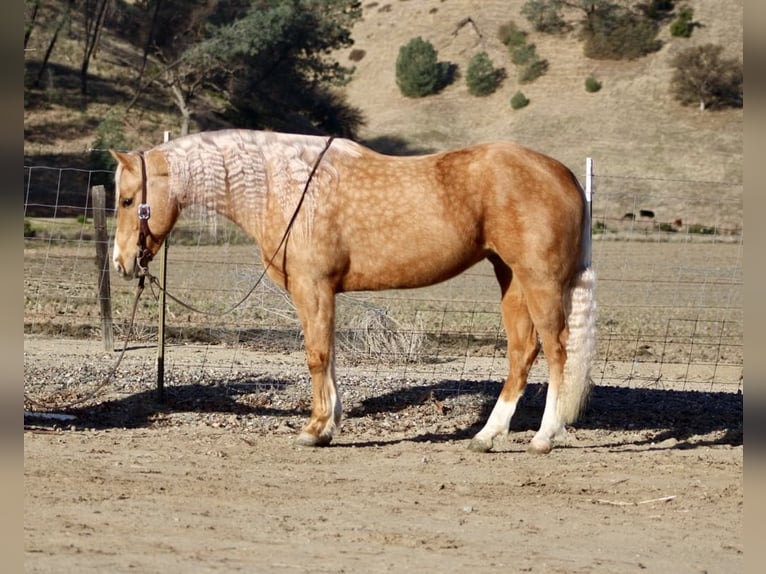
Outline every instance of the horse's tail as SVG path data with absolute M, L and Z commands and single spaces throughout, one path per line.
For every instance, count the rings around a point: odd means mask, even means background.
M 567 424 L 576 420 L 587 403 L 592 385 L 590 371 L 596 348 L 596 311 L 595 292 L 596 276 L 591 264 L 591 224 L 590 203 L 586 200 L 584 211 L 579 269 L 572 282 L 564 300 L 569 332 L 566 348 L 567 357 L 564 369 L 564 378 L 557 402 L 559 417 Z

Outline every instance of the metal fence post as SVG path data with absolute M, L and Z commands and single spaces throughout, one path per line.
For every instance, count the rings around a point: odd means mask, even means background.
M 165 396 L 164 389 L 164 369 L 165 347 L 165 329 L 166 307 L 166 298 L 165 294 L 167 263 L 167 253 L 169 237 L 166 237 L 160 250 L 160 256 L 158 264 L 160 268 L 159 281 L 161 286 L 158 303 L 159 307 L 158 322 L 158 339 L 157 358 L 156 362 L 157 368 L 157 397 L 160 402 L 164 401 Z M 168 142 L 170 138 L 170 131 L 164 131 L 164 142 Z

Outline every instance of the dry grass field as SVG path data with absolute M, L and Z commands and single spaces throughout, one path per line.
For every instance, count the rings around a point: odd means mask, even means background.
M 213 324 L 170 304 L 164 401 L 156 397 L 155 301 L 146 293 L 138 316 L 142 337 L 131 344 L 114 378 L 100 386 L 116 359 L 99 341 L 92 258 L 71 247 L 33 246 L 25 254 L 25 408 L 40 412 L 40 402 L 69 418 L 25 417 L 25 567 L 28 572 L 229 571 L 289 572 L 438 570 L 488 572 L 502 567 L 516 571 L 570 573 L 739 571 L 743 562 L 743 400 L 741 375 L 741 244 L 607 241 L 594 245 L 594 261 L 599 272 L 600 346 L 590 407 L 549 456 L 537 457 L 523 452 L 542 415 L 546 377 L 540 360 L 507 437 L 485 456 L 467 451 L 468 439 L 480 428 L 496 398 L 506 367 L 493 278 L 480 266 L 447 283 L 423 290 L 362 295 L 339 303 L 347 318 L 374 307 L 396 317 L 400 329 L 416 322 L 429 341 L 414 360 L 384 352 L 362 353 L 340 345 L 339 382 L 346 412 L 342 430 L 330 448 L 313 450 L 295 446 L 293 439 L 308 415 L 310 392 L 300 338 L 288 303 L 272 290 L 259 289 L 243 312 Z M 236 301 L 257 274 L 249 245 L 174 246 L 169 250 L 169 284 L 195 305 L 221 309 Z M 674 318 L 684 325 L 690 316 L 719 326 L 707 344 L 704 332 L 667 334 Z M 114 283 L 117 321 L 126 321 L 133 283 Z M 710 363 L 736 365 L 727 384 L 711 384 Z M 676 282 L 662 288 L 669 272 Z

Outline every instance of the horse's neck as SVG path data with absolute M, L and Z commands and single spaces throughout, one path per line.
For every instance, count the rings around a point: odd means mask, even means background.
M 250 234 L 255 234 L 260 226 L 260 219 L 265 209 L 267 190 L 267 179 L 262 156 L 258 150 L 231 146 L 222 146 L 214 137 L 207 140 L 200 140 L 193 148 L 185 149 L 181 146 L 168 149 L 171 176 L 170 193 L 176 198 L 180 209 L 197 206 L 219 213 L 241 226 Z

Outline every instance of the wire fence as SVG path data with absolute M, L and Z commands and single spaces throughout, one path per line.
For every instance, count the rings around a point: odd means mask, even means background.
M 597 273 L 598 353 L 592 376 L 596 384 L 708 391 L 743 392 L 743 248 L 741 183 L 595 175 L 593 264 Z M 337 340 L 340 379 L 345 368 L 366 376 L 465 382 L 504 380 L 508 367 L 498 288 L 490 265 L 485 262 L 440 285 L 412 290 L 349 293 L 338 296 Z M 25 166 L 24 336 L 57 340 L 92 340 L 102 338 L 94 227 L 90 189 L 96 184 L 107 185 L 107 206 L 114 205 L 111 172 Z M 172 301 L 167 301 L 165 370 L 194 370 L 200 377 L 235 378 L 255 369 L 262 373 L 267 360 L 252 365 L 253 356 L 300 357 L 303 339 L 293 307 L 285 293 L 265 279 L 235 312 L 218 317 L 194 313 Z M 166 286 L 175 297 L 213 313 L 225 310 L 247 293 L 262 272 L 258 247 L 237 228 L 216 215 L 187 211 L 168 239 Z M 144 296 L 139 306 L 130 353 L 154 369 L 158 310 L 156 297 Z M 111 302 L 117 345 L 125 336 L 135 289 L 132 283 L 118 279 L 111 282 Z M 530 381 L 546 381 L 546 367 L 541 353 L 530 375 Z M 267 362 L 279 368 L 280 360 Z

